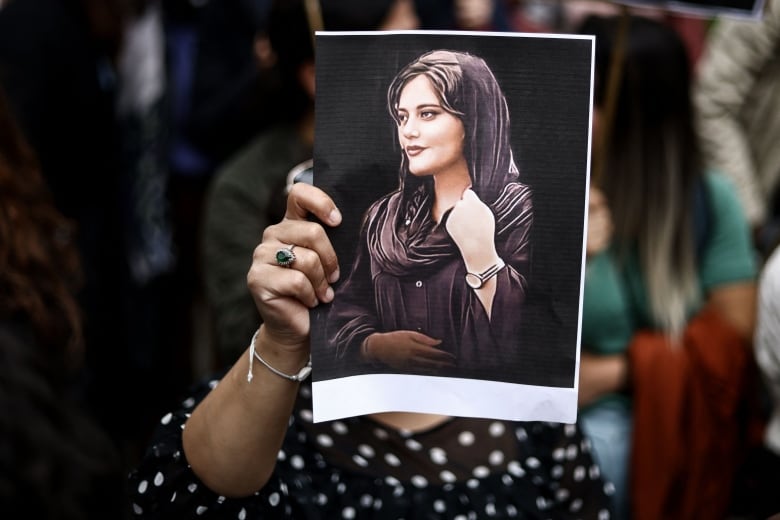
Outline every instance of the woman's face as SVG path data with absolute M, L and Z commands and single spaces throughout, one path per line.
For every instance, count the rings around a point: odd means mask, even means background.
M 463 154 L 463 145 L 465 134 L 463 123 L 459 118 L 444 110 L 436 93 L 427 77 L 423 75 L 419 75 L 409 81 L 401 91 L 397 108 L 398 136 L 400 144 L 408 158 L 410 172 L 417 176 L 434 175 L 444 173 L 451 167 L 465 165 L 465 158 Z

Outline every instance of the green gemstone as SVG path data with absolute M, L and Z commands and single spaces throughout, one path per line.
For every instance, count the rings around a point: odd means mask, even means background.
M 279 249 L 276 254 L 276 260 L 279 265 L 284 266 L 288 266 L 292 263 L 295 258 L 293 252 L 288 249 Z

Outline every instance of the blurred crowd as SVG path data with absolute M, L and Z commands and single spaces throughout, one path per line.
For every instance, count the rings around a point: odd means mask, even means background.
M 260 322 L 246 284 L 246 273 L 264 227 L 281 219 L 289 173 L 312 157 L 314 76 L 309 33 L 290 32 L 284 20 L 271 17 L 273 0 L 0 0 L 0 383 L 0 509 L 13 518 L 120 518 L 133 512 L 123 497 L 124 476 L 139 460 L 159 419 L 177 404 L 187 387 L 210 373 L 226 369 L 245 348 Z M 727 331 L 703 337 L 725 353 L 709 363 L 720 363 L 716 386 L 731 386 L 732 407 L 717 410 L 720 422 L 689 423 L 675 441 L 702 456 L 666 462 L 693 464 L 666 485 L 673 488 L 707 473 L 723 485 L 718 504 L 723 518 L 758 519 L 780 512 L 780 502 L 769 484 L 780 472 L 780 251 L 780 97 L 780 1 L 768 0 L 761 19 L 697 18 L 655 8 L 625 7 L 612 2 L 569 0 L 319 0 L 324 11 L 329 3 L 352 4 L 350 27 L 597 34 L 611 46 L 598 60 L 594 123 L 610 129 L 595 143 L 585 307 L 604 307 L 601 275 L 612 265 L 603 253 L 639 237 L 638 276 L 645 276 L 651 318 L 672 337 L 696 336 L 696 326 Z M 627 409 L 648 402 L 647 389 L 680 378 L 681 394 L 703 391 L 706 399 L 725 401 L 720 387 L 708 394 L 689 382 L 702 380 L 692 359 L 654 357 L 664 369 L 633 374 L 639 331 L 654 324 L 629 323 L 623 338 L 585 308 L 581 383 L 581 419 L 607 475 L 618 483 L 620 518 L 637 518 L 636 471 L 647 466 L 647 448 L 683 426 L 672 424 L 694 406 L 683 400 L 651 403 L 659 417 L 676 405 L 685 408 L 661 434 L 647 428 L 642 453 L 630 443 L 647 423 L 627 418 L 612 394 L 631 395 Z M 615 40 L 627 21 L 642 18 L 669 28 L 668 36 L 648 38 L 644 43 L 662 48 L 673 38 L 682 44 L 685 68 L 673 77 L 669 60 L 654 69 L 637 57 L 636 73 L 645 83 L 621 83 L 638 94 L 633 105 L 608 87 L 608 73 L 633 47 Z M 653 103 L 642 97 L 671 86 L 680 85 L 691 106 Z M 698 170 L 717 172 L 716 200 L 697 204 Z M 689 517 L 659 509 L 662 518 L 713 518 L 697 514 L 713 504 L 681 503 Z M 648 200 L 660 202 L 645 207 L 652 223 L 627 206 Z M 685 314 L 690 307 L 719 309 L 720 322 L 701 312 Z M 628 168 L 637 171 L 634 181 L 612 181 Z M 612 361 L 618 353 L 632 359 L 627 368 Z M 673 116 L 658 123 L 650 116 L 666 110 Z M 734 442 L 717 446 L 708 438 L 722 436 Z M 675 228 L 691 229 L 677 238 Z

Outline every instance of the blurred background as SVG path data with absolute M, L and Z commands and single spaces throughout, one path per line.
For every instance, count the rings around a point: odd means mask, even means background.
M 74 289 L 83 327 L 83 353 L 65 392 L 108 438 L 115 451 L 119 478 L 137 462 L 157 421 L 182 398 L 189 384 L 229 367 L 233 360 L 219 344 L 213 295 L 207 290 L 203 238 L 209 192 L 218 175 L 261 133 L 299 117 L 270 36 L 274 30 L 270 16 L 273 0 L 0 0 L 0 89 L 9 107 L 3 115 L 18 128 L 42 181 L 46 201 L 72 226 L 72 233 L 51 240 L 71 240 L 79 255 L 83 282 Z M 397 0 L 392 7 L 395 16 L 412 18 L 410 28 L 428 29 L 573 33 L 588 14 L 619 15 L 624 9 L 615 2 L 563 0 Z M 748 187 L 745 177 L 738 178 L 738 191 L 750 221 L 756 256 L 762 266 L 778 239 L 777 181 L 780 176 L 780 156 L 764 155 L 757 187 Z M 727 18 L 694 16 L 650 7 L 633 7 L 632 13 L 661 20 L 675 29 L 686 45 L 692 73 L 697 74 L 711 35 L 730 22 Z M 10 177 L 27 175 L 9 159 L 20 147 L 10 134 L 0 131 L 0 163 Z M 778 91 L 777 69 L 780 32 L 775 28 L 769 48 L 766 81 Z M 27 474 L 24 458 L 2 455 L 0 478 L 13 482 L 16 474 Z M 9 214 L 0 254 L 5 255 L 15 247 L 13 215 Z M 716 151 L 732 144 L 733 137 L 721 133 L 705 149 Z M 269 178 L 276 213 L 283 207 L 284 192 Z M 766 119 L 760 128 L 777 143 L 779 125 Z M 19 321 L 19 312 L 4 305 L 3 325 Z M 740 101 L 751 101 L 755 93 L 747 88 L 731 93 Z M 370 11 L 370 2 L 352 0 L 350 9 Z M 777 122 L 780 106 L 764 105 Z M 769 394 L 761 393 L 763 407 L 772 408 Z M 9 292 L 2 299 L 21 297 L 25 291 Z M 734 516 L 751 517 L 741 504 Z M 350 4 L 350 0 L 320 0 L 325 8 L 329 2 Z M 702 92 L 702 104 L 719 96 Z M 0 510 L 6 497 L 0 485 Z M 366 11 L 366 29 L 374 25 Z M 758 20 L 738 22 L 758 27 Z M 27 200 L 20 194 L 17 203 L 23 206 Z M 242 259 L 248 269 L 252 257 Z

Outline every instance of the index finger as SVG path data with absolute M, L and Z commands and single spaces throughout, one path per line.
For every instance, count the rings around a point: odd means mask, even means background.
M 288 194 L 286 214 L 283 220 L 308 220 L 308 215 L 313 215 L 322 222 L 334 227 L 341 223 L 342 217 L 333 200 L 321 189 L 305 183 L 295 183 Z M 312 240 L 305 241 L 306 245 L 316 250 L 321 260 L 328 281 L 333 283 L 339 279 L 340 275 L 337 257 L 329 241 Z
M 287 206 L 285 215 L 285 219 L 303 220 L 307 219 L 308 215 L 313 215 L 322 222 L 331 226 L 335 226 L 341 223 L 342 216 L 332 199 L 324 192 L 320 189 L 314 186 L 303 183 L 297 183 L 292 186 L 287 199 Z

